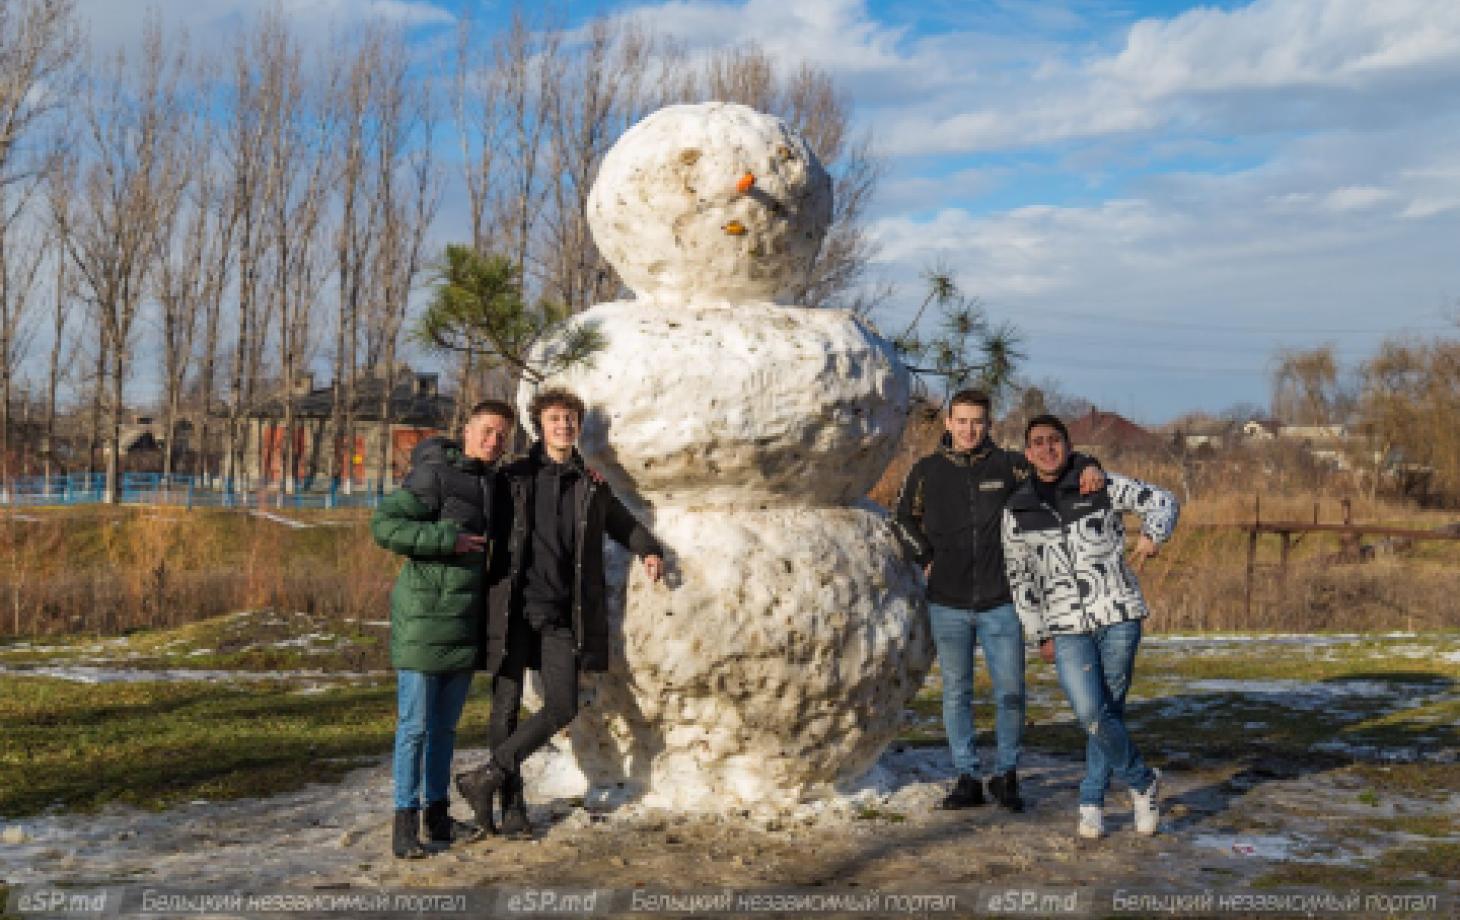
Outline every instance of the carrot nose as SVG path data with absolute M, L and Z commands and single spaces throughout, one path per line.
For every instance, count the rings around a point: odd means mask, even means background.
M 738 221 L 732 220 L 724 224 L 722 228 L 727 235 L 738 236 L 746 234 L 747 228 Z
M 743 195 L 749 192 L 755 183 L 756 178 L 753 172 L 747 171 L 738 179 L 735 186 L 737 193 Z

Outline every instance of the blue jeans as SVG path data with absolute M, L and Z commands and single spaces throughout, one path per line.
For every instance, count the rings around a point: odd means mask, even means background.
M 1012 603 L 978 612 L 929 603 L 931 625 L 943 682 L 942 700 L 944 725 L 955 767 L 960 774 L 980 776 L 973 712 L 975 645 L 982 645 L 992 684 L 995 707 L 996 773 L 1015 769 L 1019 759 L 1025 715 L 1025 655 L 1021 624 Z
M 1086 774 L 1080 785 L 1079 803 L 1083 805 L 1103 805 L 1105 791 L 1112 775 L 1119 776 L 1133 791 L 1146 792 L 1155 775 L 1143 761 L 1128 733 L 1123 720 L 1126 697 L 1142 632 L 1141 621 L 1134 620 L 1098 628 L 1092 633 L 1055 635 L 1055 662 L 1059 678 L 1078 722 L 1087 733 Z
M 397 671 L 398 718 L 393 757 L 394 805 L 396 809 L 418 808 L 423 804 L 421 794 L 425 804 L 447 801 L 456 730 L 474 673 L 468 670 L 439 673 L 427 673 L 405 669 Z

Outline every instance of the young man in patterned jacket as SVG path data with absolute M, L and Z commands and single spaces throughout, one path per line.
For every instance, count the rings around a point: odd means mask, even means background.
M 1087 732 L 1086 774 L 1080 785 L 1078 837 L 1093 839 L 1103 836 L 1103 797 L 1113 774 L 1131 789 L 1135 829 L 1141 835 L 1154 835 L 1158 826 L 1159 773 L 1144 763 L 1124 724 L 1124 706 L 1147 608 L 1134 573 L 1125 558 L 1123 512 L 1142 517 L 1141 535 L 1131 554 L 1138 569 L 1171 536 L 1178 518 L 1178 503 L 1168 491 L 1112 473 L 1104 491 L 1081 496 L 1071 465 L 1068 430 L 1057 417 L 1042 414 L 1026 425 L 1026 455 L 1036 474 L 1014 491 L 1003 514 L 1003 547 L 1013 599 L 1028 639 L 1038 642 L 1043 660 L 1053 662 L 1078 722 Z
M 975 649 L 981 645 L 992 683 L 995 708 L 996 759 L 988 787 L 989 796 L 1007 810 L 1021 812 L 1025 804 L 1018 790 L 1017 773 L 1025 716 L 1024 641 L 1010 595 L 1000 544 L 1001 517 L 1006 499 L 1030 474 L 1030 467 L 1022 454 L 999 447 L 991 440 L 991 400 L 983 392 L 966 388 L 952 395 L 945 419 L 946 435 L 936 451 L 920 459 L 908 472 L 893 517 L 898 535 L 928 579 L 927 596 L 931 627 L 942 677 L 943 721 L 957 778 L 941 807 L 951 810 L 985 805 L 973 716 Z M 1082 485 L 1088 493 L 1104 487 L 1104 477 L 1095 461 L 1080 456 L 1076 461 L 1083 473 Z

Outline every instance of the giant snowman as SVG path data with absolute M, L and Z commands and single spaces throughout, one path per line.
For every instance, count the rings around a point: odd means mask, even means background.
M 594 306 L 573 320 L 594 325 L 606 343 L 590 360 L 520 390 L 523 410 L 538 387 L 567 386 L 586 400 L 581 452 L 666 547 L 669 577 L 654 585 L 610 543 L 611 671 L 585 679 L 582 711 L 568 730 L 573 766 L 538 775 L 535 794 L 569 794 L 693 810 L 780 807 L 814 797 L 867 771 L 894 735 L 932 660 L 918 572 L 901 555 L 884 513 L 862 498 L 884 470 L 897 444 L 907 409 L 909 375 L 888 343 L 848 311 L 798 307 L 783 302 L 810 269 L 832 215 L 831 180 L 806 142 L 779 119 L 739 105 L 711 103 L 663 108 L 629 129 L 605 157 L 586 207 L 596 245 L 638 297 Z

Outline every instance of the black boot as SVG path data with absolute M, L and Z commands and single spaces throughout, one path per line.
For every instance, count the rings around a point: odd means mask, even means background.
M 433 843 L 450 843 L 454 839 L 453 828 L 453 820 L 449 813 L 449 803 L 445 801 L 427 803 L 424 815 L 424 823 L 429 841 Z
M 495 760 L 489 760 L 485 766 L 470 771 L 457 774 L 455 778 L 455 784 L 458 791 L 473 810 L 476 823 L 489 833 L 497 833 L 497 827 L 493 814 L 493 801 L 498 791 L 507 780 L 508 774 Z
M 430 843 L 475 842 L 485 836 L 487 832 L 478 825 L 452 818 L 449 813 L 449 801 L 428 803 L 424 816 L 424 823 Z
M 415 808 L 395 809 L 392 838 L 392 850 L 395 857 L 405 859 L 417 859 L 426 857 L 428 853 L 419 840 L 419 810 Z
M 1018 792 L 1018 784 L 1015 770 L 1011 769 L 1002 774 L 996 774 L 989 780 L 988 789 L 990 796 L 1002 807 L 1012 812 L 1022 812 L 1024 808 L 1024 803 Z
M 942 801 L 941 807 L 945 809 L 962 809 L 981 806 L 986 803 L 982 784 L 980 780 L 968 774 L 960 774 L 952 790 Z
M 516 839 L 532 839 L 533 829 L 529 821 L 525 799 L 525 784 L 520 772 L 510 775 L 501 788 L 502 818 L 500 832 L 505 836 Z

